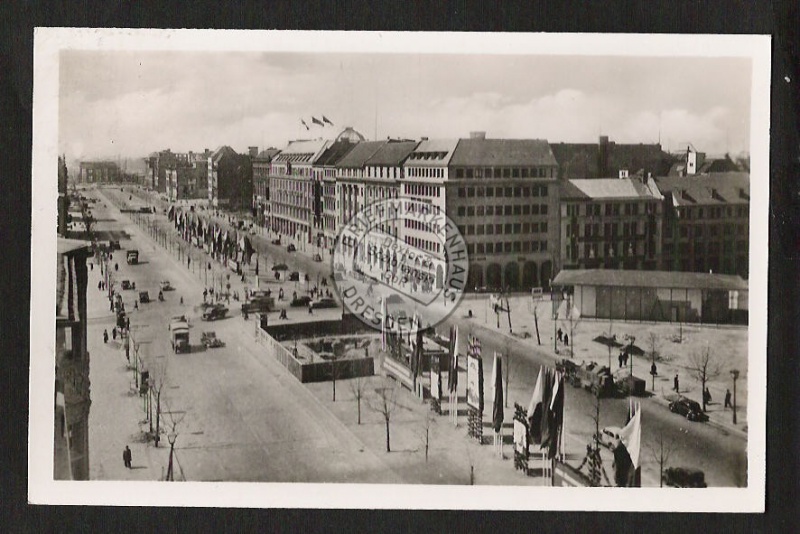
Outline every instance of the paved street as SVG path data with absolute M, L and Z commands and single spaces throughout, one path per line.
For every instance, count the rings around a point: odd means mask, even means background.
M 183 264 L 185 258 L 168 239 L 166 249 L 107 202 L 107 211 L 97 208 L 100 228 L 128 232 L 133 239 L 122 247 L 139 249 L 143 264 L 130 267 L 121 260 L 116 278 L 134 280 L 138 290 L 149 290 L 152 301 L 130 315 L 135 337 L 141 343 L 140 356 L 153 368 L 167 364 L 167 384 L 163 396 L 164 407 L 179 419 L 177 445 L 178 475 L 190 480 L 311 481 L 466 483 L 464 466 L 474 454 L 479 460 L 479 483 L 514 484 L 534 483 L 515 472 L 509 462 L 492 457 L 487 446 L 471 453 L 464 428 L 452 429 L 446 424 L 438 424 L 436 449 L 440 458 L 429 470 L 418 460 L 383 452 L 380 420 L 367 425 L 352 425 L 353 408 L 340 400 L 352 394 L 342 385 L 337 404 L 330 401 L 328 383 L 303 386 L 251 339 L 253 323 L 243 321 L 233 300 L 231 317 L 208 325 L 199 318 L 206 273 Z M 134 373 L 126 369 L 124 353 L 112 342 L 102 345 L 102 328 L 111 328 L 111 315 L 96 289 L 89 294 L 97 315 L 88 328 L 92 352 L 93 424 L 117 426 L 112 442 L 92 429 L 93 478 L 159 478 L 168 459 L 168 441 L 163 437 L 160 449 L 136 442 L 139 421 L 144 419 L 141 399 L 128 393 Z M 690 422 L 668 411 L 662 401 L 644 399 L 643 404 L 643 486 L 658 485 L 658 466 L 653 460 L 655 441 L 662 432 L 665 442 L 676 444 L 669 465 L 684 465 L 704 469 L 709 486 L 745 486 L 746 440 L 743 433 L 715 425 Z M 511 379 L 506 421 L 512 420 L 514 401 L 527 406 L 540 364 L 553 365 L 551 321 L 541 321 L 543 347 L 534 347 L 534 339 L 521 340 L 504 334 L 506 324 L 497 329 L 491 315 L 484 322 L 481 301 L 468 296 L 449 319 L 459 324 L 464 342 L 469 329 L 482 338 L 485 369 L 491 369 L 492 352 L 511 350 Z M 575 455 L 575 466 L 594 430 L 594 398 L 584 391 L 568 388 L 566 410 L 567 450 Z M 308 274 L 312 281 L 328 273 L 328 263 L 311 262 L 310 253 L 290 253 L 268 242 L 268 236 L 252 239 L 261 256 L 262 283 L 266 283 L 267 266 L 280 261 Z M 404 416 L 398 416 L 394 433 L 399 449 L 419 453 L 419 421 L 424 419 L 427 408 L 407 394 Z M 181 314 L 189 316 L 194 353 L 172 355 L 167 329 L 169 317 Z M 600 426 L 623 424 L 628 403 L 625 399 L 601 399 Z M 228 347 L 203 351 L 198 341 L 203 328 L 215 330 Z M 124 440 L 132 442 L 135 467 L 140 458 L 144 468 L 126 472 L 120 458 Z M 157 302 L 158 282 L 168 278 L 177 289 L 165 294 L 166 303 Z M 117 190 L 105 189 L 102 194 L 118 202 L 130 200 Z M 126 310 L 133 310 L 134 291 L 125 291 Z M 221 265 L 212 262 L 212 279 L 225 272 Z M 603 456 L 607 473 L 612 477 L 611 454 Z M 242 293 L 242 282 L 231 276 L 232 289 Z M 162 213 L 154 217 L 163 229 L 170 229 Z M 198 249 L 193 249 L 195 266 L 203 265 Z M 446 447 L 458 451 L 451 459 L 441 453 Z M 476 317 L 466 320 L 466 309 L 473 309 Z M 96 266 L 89 287 L 100 277 Z M 296 284 L 284 283 L 288 295 Z M 253 287 L 252 269 L 246 284 Z

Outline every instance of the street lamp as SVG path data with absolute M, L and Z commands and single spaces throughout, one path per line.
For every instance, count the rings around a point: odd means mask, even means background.
M 737 424 L 737 420 L 736 397 L 736 382 L 739 377 L 740 372 L 736 368 L 730 371 L 733 381 L 733 404 L 732 408 L 733 412 L 733 424 Z
M 177 433 L 173 429 L 167 434 L 168 441 L 170 445 L 170 451 L 169 460 L 166 478 L 167 481 L 174 481 L 173 456 L 174 458 L 174 445 L 177 437 Z

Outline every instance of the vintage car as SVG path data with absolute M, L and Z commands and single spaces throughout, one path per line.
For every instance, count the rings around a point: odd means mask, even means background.
M 276 245 L 281 245 L 281 239 L 279 238 L 277 238 L 273 240 L 272 239 L 271 244 Z
M 204 311 L 202 315 L 202 319 L 206 321 L 211 321 L 224 318 L 227 314 L 228 310 L 225 306 L 219 305 L 215 305 L 215 306 L 208 308 Z
M 291 281 L 298 281 L 300 280 L 300 276 L 299 272 L 295 271 L 289 274 L 289 276 L 288 280 Z
M 294 244 L 290 244 L 288 245 L 287 246 L 287 252 L 295 252 L 296 250 L 296 248 Z
M 598 442 L 603 446 L 611 450 L 613 450 L 619 444 L 620 440 L 620 435 L 619 435 L 621 428 L 614 426 L 603 427 L 600 432 L 598 438 Z
M 683 467 L 670 467 L 665 469 L 662 478 L 665 485 L 671 487 L 703 488 L 707 487 L 703 470 Z
M 225 343 L 217 337 L 215 332 L 210 331 L 208 332 L 203 332 L 201 335 L 201 341 L 203 345 L 207 348 L 217 348 L 224 347 Z
M 164 280 L 160 282 L 160 287 L 162 291 L 171 291 L 175 289 L 168 280 Z
M 702 422 L 708 420 L 708 416 L 703 411 L 699 403 L 682 396 L 681 397 L 669 403 L 669 409 L 674 413 L 684 416 L 690 421 Z
M 121 288 L 124 290 L 135 290 L 135 282 L 131 282 L 130 280 L 122 280 L 121 284 Z
M 133 265 L 138 263 L 139 258 L 139 254 L 138 250 L 128 250 L 126 254 L 126 259 L 127 263 Z
M 149 292 L 147 291 L 140 291 L 139 294 L 139 301 L 142 303 L 149 303 L 150 301 Z
M 310 303 L 310 307 L 313 309 L 336 308 L 338 306 L 336 302 L 333 298 L 329 298 L 325 297 L 326 298 L 320 298 L 315 300 Z
M 185 315 L 176 315 L 178 316 L 173 316 L 170 320 L 170 324 L 168 325 L 168 329 L 171 330 L 173 324 L 184 323 L 189 326 L 189 322 Z
M 304 295 L 294 297 L 290 303 L 290 307 L 302 307 L 309 306 L 311 302 L 311 297 Z
M 313 259 L 313 261 L 318 262 L 322 262 L 322 258 L 320 254 L 314 254 Z

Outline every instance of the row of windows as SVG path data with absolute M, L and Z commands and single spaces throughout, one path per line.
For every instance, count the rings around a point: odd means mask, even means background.
M 689 220 L 696 219 L 700 220 L 705 219 L 717 219 L 727 217 L 738 217 L 743 218 L 749 216 L 749 205 L 741 205 L 737 206 L 725 206 L 703 207 L 680 207 L 676 209 L 679 217 Z
M 726 255 L 747 253 L 748 249 L 748 245 L 747 241 L 723 241 L 725 242 L 693 243 L 679 243 L 677 249 L 678 254 L 683 255 L 692 254 L 696 256 L 701 256 L 705 255 L 714 256 L 721 253 Z M 663 244 L 663 253 L 668 256 L 674 254 L 676 249 L 674 244 L 670 243 Z
M 368 166 L 366 169 L 366 176 L 370 178 L 388 178 L 395 179 L 403 177 L 402 173 L 402 169 L 398 167 L 385 167 Z
M 420 231 L 425 232 L 433 233 L 437 233 L 441 230 L 438 225 L 433 225 L 416 220 L 412 219 L 404 218 L 404 225 L 407 229 Z
M 528 253 L 547 252 L 547 240 L 539 240 L 537 241 L 512 241 L 500 242 L 478 243 L 467 243 L 467 250 L 468 254 L 496 254 L 519 253 Z
M 496 197 L 517 198 L 548 197 L 548 188 L 545 184 L 540 186 L 492 187 L 462 187 L 458 189 L 458 197 Z
M 747 236 L 749 229 L 747 224 L 737 224 L 728 223 L 724 224 L 702 225 L 696 225 L 692 226 L 684 225 L 679 226 L 678 231 L 680 238 L 688 238 L 717 237 L 721 235 L 728 237 L 735 235 L 742 236 Z M 664 237 L 670 239 L 674 237 L 674 231 L 672 225 L 665 223 L 664 230 Z
M 306 194 L 310 194 L 312 191 L 312 185 L 310 182 L 304 181 L 280 179 L 273 178 L 270 183 L 270 187 L 277 192 L 278 191 L 292 191 Z
M 408 177 L 435 178 L 445 178 L 445 168 L 425 168 L 407 167 L 406 172 Z
M 607 258 L 640 256 L 646 253 L 648 256 L 652 257 L 654 253 L 654 247 L 652 246 L 645 248 L 644 243 L 625 242 L 621 243 L 616 243 L 599 246 L 596 244 L 586 244 L 582 247 L 575 245 L 570 245 L 566 247 L 566 255 L 568 260 L 589 259 L 593 259 L 603 257 Z
M 459 206 L 457 209 L 458 216 L 465 216 L 470 217 L 475 216 L 479 217 L 490 216 L 532 215 L 548 215 L 548 205 L 544 204 L 526 204 L 524 205 L 515 205 L 495 206 L 491 205 L 485 206 Z
M 605 223 L 602 227 L 604 233 L 600 234 L 601 225 L 597 223 L 589 224 L 584 224 L 582 237 L 616 237 L 617 235 L 628 236 L 640 236 L 645 234 L 648 224 L 643 221 L 630 221 L 632 222 L 612 223 Z M 570 223 L 566 225 L 567 236 L 578 237 L 579 227 L 578 223 Z M 654 232 L 654 225 L 651 225 L 650 232 Z
M 441 243 L 409 236 L 405 236 L 404 240 L 407 245 L 423 250 L 431 252 L 439 253 L 441 248 Z
M 615 203 L 598 203 L 568 204 L 565 206 L 566 216 L 570 217 L 587 216 L 601 216 L 602 213 L 606 216 L 619 216 L 623 214 L 629 216 L 652 214 L 656 212 L 657 202 L 619 202 Z
M 457 179 L 464 178 L 468 179 L 475 178 L 551 178 L 555 176 L 555 168 L 538 168 L 540 167 L 529 168 L 525 167 L 521 168 L 489 168 L 455 168 L 455 176 Z
M 441 187 L 418 184 L 404 184 L 404 195 L 413 196 L 441 197 Z
M 545 221 L 541 223 L 518 223 L 466 225 L 459 226 L 459 231 L 464 235 L 516 235 L 534 233 L 547 233 L 549 227 Z

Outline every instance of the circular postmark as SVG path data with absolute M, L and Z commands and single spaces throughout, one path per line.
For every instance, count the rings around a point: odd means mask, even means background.
M 463 296 L 468 274 L 467 245 L 456 225 L 435 205 L 409 198 L 392 198 L 369 204 L 359 211 L 339 230 L 332 258 L 334 284 L 345 309 L 371 327 L 396 333 L 416 333 L 417 329 L 435 326 L 445 320 L 455 309 Z

